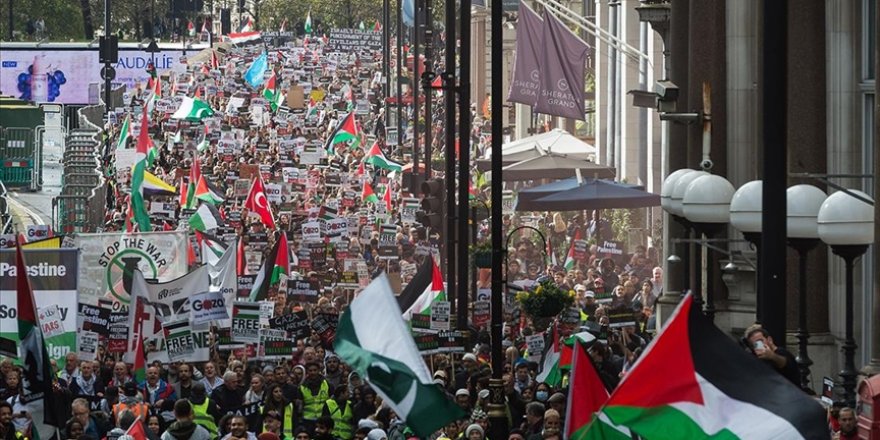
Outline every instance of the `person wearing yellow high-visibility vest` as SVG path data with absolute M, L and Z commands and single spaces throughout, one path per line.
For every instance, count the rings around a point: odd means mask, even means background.
M 353 437 L 353 414 L 351 402 L 349 400 L 349 392 L 347 386 L 341 386 L 334 390 L 333 399 L 328 399 L 325 403 L 323 410 L 323 416 L 331 418 L 334 423 L 332 433 L 333 436 L 342 440 L 351 440 Z
M 306 377 L 300 387 L 302 398 L 302 412 L 303 424 L 311 430 L 314 429 L 316 421 L 321 415 L 324 404 L 330 397 L 330 386 L 321 373 L 321 366 L 316 362 L 309 362 L 306 366 Z
M 297 416 L 294 404 L 288 402 L 284 395 L 282 386 L 277 384 L 272 384 L 267 389 L 265 395 L 265 400 L 260 411 L 264 416 L 264 426 L 265 430 L 269 430 L 269 423 L 266 418 L 268 413 L 273 413 L 273 416 L 278 419 L 278 431 L 271 430 L 280 436 L 283 440 L 285 438 L 294 439 L 294 429 L 297 424 Z
M 218 436 L 218 428 L 217 421 L 221 415 L 219 406 L 211 399 L 207 397 L 206 389 L 204 384 L 200 382 L 193 382 L 191 389 L 191 394 L 189 400 L 193 408 L 194 422 L 203 427 L 214 437 Z

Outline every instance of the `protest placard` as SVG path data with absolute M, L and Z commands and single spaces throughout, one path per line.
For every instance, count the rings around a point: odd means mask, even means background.
M 243 301 L 233 301 L 232 334 L 233 341 L 239 342 L 256 344 L 259 343 L 260 315 L 260 311 L 261 307 L 259 303 Z
M 188 360 L 195 351 L 195 343 L 189 321 L 188 319 L 180 319 L 163 323 L 163 328 L 165 339 L 165 347 L 169 360 L 173 362 Z

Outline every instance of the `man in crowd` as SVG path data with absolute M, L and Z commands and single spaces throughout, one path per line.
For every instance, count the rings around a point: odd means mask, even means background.
M 257 440 L 256 436 L 254 433 L 247 430 L 248 423 L 245 416 L 235 415 L 230 420 L 229 424 L 230 428 L 230 432 L 224 436 L 221 440 Z
M 78 397 L 84 396 L 102 398 L 105 390 L 104 385 L 100 378 L 94 372 L 94 363 L 89 361 L 83 361 L 80 365 L 78 375 L 73 377 L 73 381 L 69 386 L 70 391 L 73 396 Z
M 772 337 L 761 325 L 757 324 L 750 327 L 746 330 L 746 338 L 755 356 L 765 362 L 790 381 L 796 386 L 800 387 L 800 376 L 794 355 L 784 348 L 775 345 Z
M 194 422 L 194 417 L 193 408 L 188 400 L 182 399 L 174 402 L 174 414 L 175 420 L 168 428 L 161 438 L 161 440 L 211 440 L 214 438 L 211 433 L 203 427 Z
M 176 398 L 173 387 L 160 377 L 160 369 L 156 366 L 151 366 L 146 369 L 146 380 L 141 386 L 141 392 L 143 393 L 145 402 L 149 403 L 154 409 L 161 410 L 166 410 L 170 408 Z
M 178 399 L 187 399 L 190 397 L 194 383 L 192 379 L 192 367 L 186 363 L 181 363 L 178 367 L 178 382 L 173 384 L 174 393 Z
M 316 362 L 311 362 L 306 365 L 306 377 L 303 383 L 300 387 L 300 391 L 302 396 L 303 420 L 306 427 L 313 430 L 316 422 L 320 416 L 325 402 L 330 398 L 331 392 L 330 386 L 321 373 L 321 366 Z
M 226 413 L 233 409 L 242 405 L 244 398 L 245 390 L 239 386 L 239 378 L 237 373 L 231 370 L 227 370 L 223 377 L 223 384 L 216 388 L 211 394 L 211 399 L 219 406 L 221 413 Z

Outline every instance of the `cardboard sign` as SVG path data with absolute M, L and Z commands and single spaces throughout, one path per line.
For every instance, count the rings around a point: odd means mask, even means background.
M 433 330 L 450 330 L 450 315 L 451 305 L 449 301 L 435 301 L 432 305 L 431 309 L 430 328 Z
M 162 324 L 165 338 L 165 349 L 168 355 L 169 360 L 173 362 L 186 360 L 190 358 L 195 351 L 195 343 L 190 325 L 188 319 L 180 319 L 182 320 L 168 321 Z
M 311 335 L 311 324 L 308 318 L 308 314 L 304 311 L 300 311 L 273 318 L 269 320 L 269 327 L 273 329 L 277 329 L 286 331 L 290 334 L 292 339 L 296 340 L 306 338 Z
M 190 300 L 190 320 L 194 325 L 206 323 L 213 321 L 229 319 L 225 300 L 222 292 L 202 292 L 192 296 Z
M 529 356 L 528 357 L 529 361 L 535 362 L 539 362 L 542 356 L 545 345 L 544 336 L 544 332 L 527 336 L 526 337 L 526 342 Z
M 287 106 L 292 109 L 305 109 L 305 92 L 302 86 L 297 84 L 290 87 L 287 96 Z
M 232 332 L 232 339 L 237 342 L 259 344 L 260 315 L 260 304 L 255 302 L 235 301 L 233 303 Z
M 78 347 L 79 359 L 82 361 L 95 361 L 97 358 L 97 353 L 100 337 L 98 333 L 91 331 L 82 331 L 77 334 L 78 340 Z
M 109 327 L 110 309 L 101 307 L 97 307 L 81 303 L 78 305 L 79 313 L 79 319 L 81 323 L 81 331 L 94 332 L 105 337 L 109 335 Z
M 476 327 L 482 327 L 486 325 L 490 321 L 491 315 L 491 305 L 490 301 L 486 300 L 474 301 L 472 321 Z
M 312 328 L 320 337 L 322 345 L 326 348 L 332 347 L 338 325 L 338 321 L 339 315 L 327 313 L 319 313 L 314 318 L 312 322 Z
M 54 304 L 44 308 L 40 308 L 38 312 L 39 318 L 39 323 L 43 334 L 43 338 L 47 339 L 64 333 L 64 330 L 61 313 L 57 304 Z

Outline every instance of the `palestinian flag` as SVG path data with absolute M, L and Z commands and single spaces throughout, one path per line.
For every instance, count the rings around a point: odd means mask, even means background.
M 125 435 L 130 437 L 134 440 L 148 440 L 148 436 L 145 430 L 143 421 L 139 416 L 132 425 L 128 429 L 125 433 Z
M 382 28 L 380 22 L 377 20 L 374 24 L 373 31 L 377 31 L 377 32 L 382 30 Z
M 573 270 L 575 265 L 574 255 L 574 251 L 575 241 L 576 241 L 581 239 L 580 232 L 579 228 L 576 232 L 575 236 L 571 243 L 568 253 L 564 262 L 564 267 L 566 271 Z
M 208 104 L 203 101 L 185 96 L 182 101 L 179 108 L 170 116 L 174 119 L 199 120 L 199 121 L 214 114 L 214 112 Z
M 828 439 L 830 434 L 826 420 L 826 412 L 819 403 L 770 367 L 745 351 L 707 319 L 694 304 L 693 295 L 687 295 L 667 323 L 613 393 L 601 411 L 599 421 L 592 422 L 586 434 L 587 438 L 601 438 L 606 430 L 602 421 L 602 415 L 615 424 L 627 427 L 643 438 L 709 438 L 742 439 L 770 438 L 777 439 Z
M 548 339 L 545 340 L 545 350 L 542 357 L 542 366 L 540 374 L 537 375 L 536 382 L 544 382 L 554 387 L 557 387 L 562 384 L 563 375 L 559 365 L 562 348 L 560 345 L 557 324 L 553 324 L 553 331 L 548 333 Z
M 42 419 L 45 425 L 59 426 L 62 422 L 57 420 L 53 410 L 52 377 L 51 364 L 38 320 L 37 311 L 21 244 L 16 249 L 16 264 L 15 268 L 16 290 L 19 348 L 21 364 L 27 367 L 23 371 L 20 397 L 22 401 L 29 402 L 34 405 L 32 410 L 42 407 L 43 413 L 33 415 Z M 39 429 L 35 429 L 33 438 L 39 439 Z
M 385 188 L 383 199 L 385 206 L 386 212 L 391 212 L 392 210 L 392 201 L 391 188 L 390 181 L 389 183 Z
M 219 67 L 219 61 L 216 50 L 211 50 L 211 56 L 210 60 L 211 68 L 214 69 L 218 69 Z
M 130 115 L 127 115 L 120 129 L 117 145 L 117 149 L 125 149 L 127 145 L 127 142 L 131 135 L 130 130 L 130 122 L 131 118 Z
M 312 23 L 311 15 L 310 14 L 310 10 L 309 10 L 306 17 L 304 25 L 304 32 L 307 34 L 311 34 L 313 30 Z
M 152 142 L 149 137 L 148 130 L 149 122 L 147 118 L 147 111 L 142 111 L 141 129 L 137 141 L 136 160 L 132 170 L 131 185 L 131 206 L 134 212 L 134 219 L 137 224 L 140 232 L 147 232 L 151 231 L 150 218 L 146 208 L 144 188 L 145 188 L 145 178 L 147 163 L 147 151 Z
M 271 109 L 273 112 L 277 110 L 279 101 L 279 98 L 281 94 L 277 86 L 277 77 L 273 69 L 269 78 L 266 82 L 262 91 L 262 95 L 270 104 Z
M 280 232 L 277 236 L 275 243 L 269 254 L 265 260 L 254 282 L 249 301 L 261 301 L 267 299 L 269 287 L 279 283 L 283 274 L 288 277 L 289 271 L 289 257 L 290 249 L 285 232 Z
M 193 215 L 189 218 L 188 223 L 191 229 L 195 231 L 205 231 L 215 229 L 223 225 L 223 220 L 217 208 L 207 203 L 202 203 Z
M 418 272 L 410 284 L 416 284 L 415 289 L 423 286 L 421 293 L 415 301 L 402 313 L 404 320 L 410 321 L 413 314 L 430 315 L 433 304 L 438 301 L 446 301 L 446 295 L 444 287 L 443 280 L 440 270 L 433 258 L 430 258 L 431 266 L 430 278 L 426 277 L 424 273 Z
M 223 196 L 223 192 L 202 175 L 201 174 L 195 189 L 195 198 L 199 200 L 203 201 L 212 205 L 216 205 L 225 201 Z
M 362 200 L 365 202 L 378 203 L 378 198 L 374 192 L 371 185 L 367 182 L 364 182 L 362 193 Z
M 334 351 L 364 379 L 418 437 L 427 438 L 450 422 L 462 418 L 466 415 L 462 409 L 448 398 L 433 382 L 430 372 L 425 364 L 403 319 L 394 316 L 399 310 L 386 275 L 382 274 L 370 283 L 352 302 L 350 306 L 340 317 L 334 344 Z
M 307 107 L 306 116 L 307 120 L 309 118 L 317 117 L 318 114 L 317 103 L 314 99 L 315 98 L 310 97 L 309 102 Z
M 195 232 L 196 239 L 200 246 L 202 258 L 202 262 L 211 265 L 216 265 L 228 247 L 224 241 L 213 235 L 199 231 Z
M 236 255 L 236 272 L 238 276 L 248 275 L 247 266 L 245 256 L 245 246 L 243 240 L 238 240 L 237 244 Z
M 197 185 L 201 177 L 201 173 L 198 155 L 193 155 L 193 162 L 190 170 L 188 186 L 187 188 L 186 205 L 181 206 L 187 209 L 191 209 L 195 208 L 196 202 L 195 193 Z
M 344 142 L 348 142 L 354 140 L 356 145 L 359 132 L 355 119 L 354 112 L 350 112 L 341 120 L 327 141 L 325 148 L 328 152 L 334 152 L 334 145 Z
M 142 189 L 143 197 L 146 198 L 157 196 L 172 196 L 177 195 L 177 188 L 165 182 L 155 175 L 147 171 L 144 171 Z
M 402 164 L 389 160 L 382 151 L 377 140 L 369 149 L 364 158 L 364 162 L 371 164 L 375 167 L 392 171 L 400 172 L 402 169 Z
M 190 37 L 194 37 L 196 33 L 196 31 L 194 25 L 190 19 L 187 24 L 187 28 L 188 34 Z
M 587 351 L 586 346 L 579 345 L 575 347 L 572 371 L 570 378 L 565 417 L 564 438 L 571 440 L 579 440 L 587 438 L 586 432 L 594 415 L 609 398 L 609 394 L 598 375 Z M 601 425 L 597 424 L 597 427 L 602 426 L 602 439 L 621 440 L 632 440 L 632 433 L 626 428 L 616 426 L 605 418 Z

